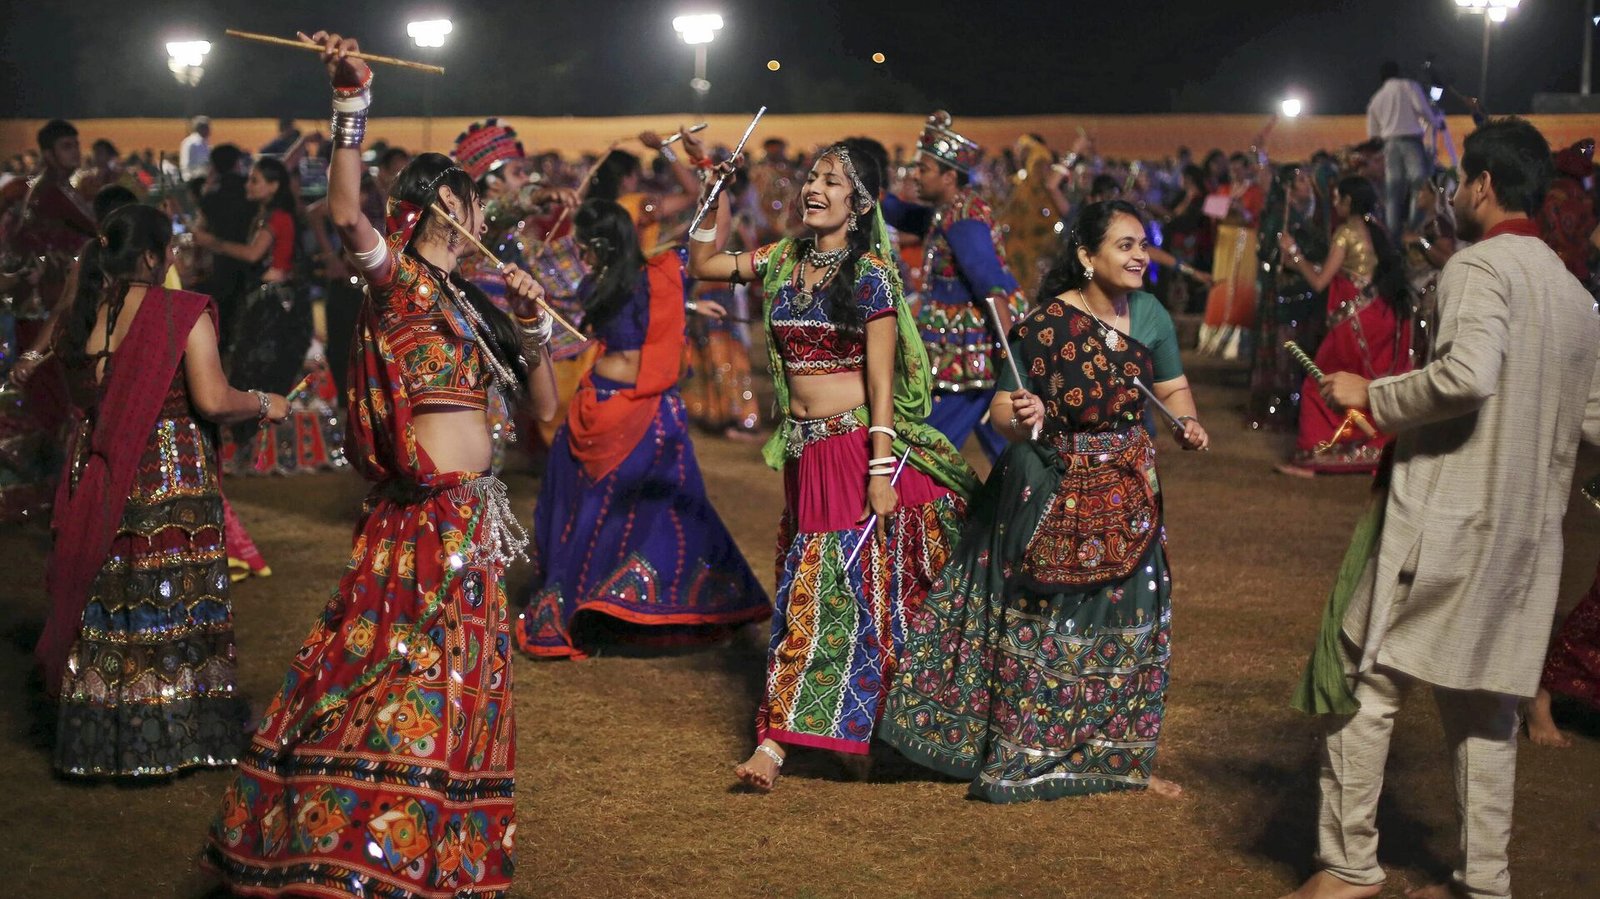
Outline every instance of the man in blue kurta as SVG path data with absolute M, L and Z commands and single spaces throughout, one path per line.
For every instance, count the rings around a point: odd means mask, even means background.
M 993 393 L 997 365 L 1005 364 L 996 351 L 997 335 L 984 301 L 992 297 L 1005 329 L 1026 305 L 1016 277 L 1007 268 L 1001 233 L 988 203 L 969 189 L 970 172 L 983 158 L 980 145 L 951 130 L 948 112 L 934 112 L 918 141 L 918 159 L 915 179 L 921 205 L 886 196 L 882 208 L 888 223 L 898 230 L 923 235 L 924 256 L 917 319 L 930 359 L 935 390 L 933 408 L 927 420 L 959 449 L 975 431 L 983 450 L 992 462 L 1005 447 L 1005 441 L 983 420 Z

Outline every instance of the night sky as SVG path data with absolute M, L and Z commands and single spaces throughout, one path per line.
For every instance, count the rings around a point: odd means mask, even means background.
M 354 33 L 373 51 L 434 60 L 450 70 L 431 85 L 434 114 L 597 115 L 644 114 L 692 109 L 692 52 L 670 28 L 674 13 L 718 10 L 727 22 L 710 51 L 708 112 L 744 112 L 764 103 L 779 113 L 846 111 L 923 112 L 940 105 L 960 115 L 1061 113 L 1266 112 L 1290 85 L 1304 93 L 1311 113 L 1359 113 L 1374 88 L 1379 61 L 1393 57 L 1415 75 L 1428 53 L 1469 94 L 1477 89 L 1482 20 L 1457 13 L 1452 0 L 1130 2 L 875 2 L 871 0 L 716 0 L 676 3 L 550 0 L 538 2 L 305 2 L 301 0 L 145 0 L 58 2 L 0 0 L 0 117 L 177 116 L 199 111 L 215 116 L 325 116 L 329 96 L 313 57 L 295 51 L 248 45 L 220 35 L 225 26 L 289 36 L 297 28 L 327 27 Z M 1508 22 L 1495 28 L 1488 107 L 1495 112 L 1527 112 L 1535 91 L 1576 92 L 1584 37 L 1583 0 L 1525 0 Z M 422 115 L 426 75 L 380 68 L 374 109 L 378 115 Z M 215 45 L 199 89 L 181 88 L 166 70 L 165 40 L 204 36 Z M 408 19 L 452 17 L 456 30 L 443 50 L 418 51 L 404 34 Z M 772 57 L 783 63 L 777 74 L 765 69 Z M 887 54 L 884 66 L 869 61 L 873 52 Z

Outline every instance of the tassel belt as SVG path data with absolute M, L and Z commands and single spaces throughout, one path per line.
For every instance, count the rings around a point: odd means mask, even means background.
M 403 505 L 412 505 L 438 498 L 456 505 L 469 504 L 479 508 L 480 525 L 463 559 L 451 558 L 446 561 L 454 568 L 466 564 L 489 566 L 506 566 L 516 559 L 528 560 L 526 550 L 530 542 L 528 532 L 521 524 L 511 506 L 507 486 L 494 475 L 481 475 L 457 484 L 430 486 L 408 481 L 390 481 L 378 486 L 367 499 L 368 512 L 377 499 L 387 499 Z
M 807 445 L 864 429 L 854 409 L 825 418 L 800 420 L 786 417 L 781 425 L 785 436 L 785 456 L 791 459 L 799 458 Z

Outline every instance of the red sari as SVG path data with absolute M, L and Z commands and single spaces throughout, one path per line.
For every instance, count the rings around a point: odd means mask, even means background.
M 415 397 L 450 392 L 463 402 L 488 398 L 491 425 L 504 424 L 504 411 L 461 321 L 439 299 L 439 287 L 418 261 L 404 254 L 404 233 L 389 238 L 394 269 L 388 283 L 373 285 L 361 313 L 351 365 L 347 457 L 374 485 L 357 528 L 347 572 L 289 668 L 284 685 L 267 710 L 209 835 L 205 858 L 239 895 L 357 896 L 390 899 L 506 896 L 513 876 L 515 762 L 509 632 L 502 564 L 478 555 L 504 523 L 505 489 L 491 474 L 438 471 L 414 437 Z
M 1563 622 L 1550 648 L 1540 686 L 1553 693 L 1577 699 L 1596 709 L 1600 709 L 1600 571 L 1589 591 Z
M 1348 223 L 1335 234 L 1334 243 L 1346 245 L 1346 262 L 1328 286 L 1327 333 L 1317 350 L 1314 360 L 1323 373 L 1350 372 L 1370 380 L 1404 373 L 1411 369 L 1410 326 L 1399 319 L 1389 298 L 1378 295 L 1368 276 L 1356 273 L 1362 269 L 1371 271 L 1370 264 L 1362 264 L 1371 250 Z M 1308 374 L 1302 383 L 1294 465 L 1321 473 L 1375 473 L 1383 450 L 1391 438 L 1383 434 L 1371 437 L 1353 426 L 1344 426 L 1345 416 L 1330 409 L 1321 396 L 1317 382 Z

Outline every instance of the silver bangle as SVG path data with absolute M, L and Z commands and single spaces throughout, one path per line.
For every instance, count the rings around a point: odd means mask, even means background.
M 517 324 L 524 356 L 530 358 L 537 355 L 542 348 L 547 345 L 553 334 L 554 322 L 552 317 L 541 309 L 536 324 L 525 324 L 523 320 L 519 319 Z
M 50 354 L 36 350 L 28 350 L 20 354 L 19 360 L 36 363 L 42 363 Z
M 250 392 L 256 396 L 259 405 L 258 416 L 258 420 L 263 422 L 267 419 L 270 408 L 270 396 L 265 392 L 258 389 L 252 389 Z
M 360 149 L 363 143 L 367 122 L 367 113 L 364 109 L 357 112 L 347 112 L 335 111 L 332 116 L 330 127 L 334 148 L 339 149 Z

